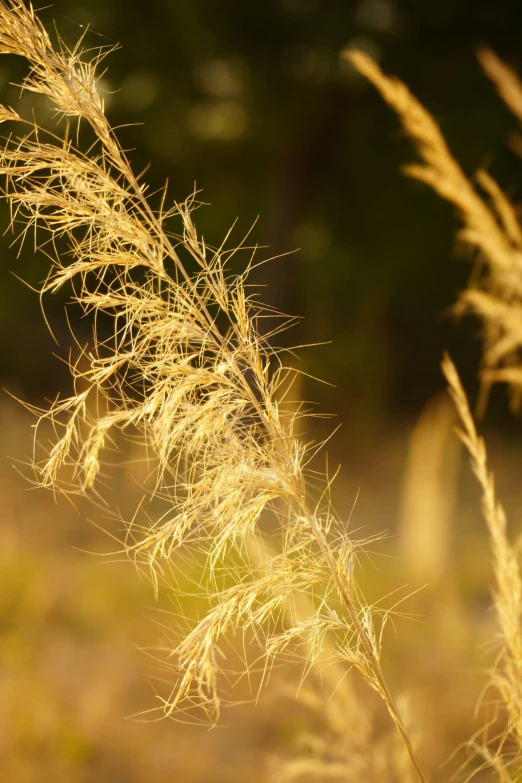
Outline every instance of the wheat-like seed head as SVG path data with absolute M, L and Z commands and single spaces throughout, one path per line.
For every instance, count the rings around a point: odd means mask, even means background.
M 490 386 L 495 381 L 507 381 L 511 387 L 513 408 L 518 409 L 521 399 L 519 377 L 506 376 L 505 371 L 520 363 L 522 344 L 522 321 L 517 317 L 522 301 L 522 231 L 513 207 L 492 177 L 485 171 L 478 171 L 477 181 L 489 199 L 490 204 L 471 183 L 453 157 L 436 122 L 401 81 L 386 76 L 371 58 L 359 51 L 346 51 L 346 58 L 374 84 L 388 104 L 397 112 L 406 131 L 415 144 L 424 163 L 404 167 L 407 174 L 428 184 L 442 197 L 455 206 L 463 223 L 457 237 L 477 251 L 477 264 L 467 290 L 463 292 L 456 308 L 457 313 L 474 312 L 483 324 L 484 339 L 483 372 L 483 393 L 480 408 L 484 408 Z M 513 79 L 510 83 L 510 95 L 513 91 Z M 487 63 L 491 66 L 491 56 L 487 56 Z

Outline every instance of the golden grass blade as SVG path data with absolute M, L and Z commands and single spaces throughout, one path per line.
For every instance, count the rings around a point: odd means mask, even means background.
M 508 539 L 506 514 L 496 496 L 494 478 L 488 467 L 486 446 L 483 439 L 478 435 L 468 402 L 455 366 L 449 357 L 445 356 L 442 367 L 462 425 L 459 435 L 469 453 L 472 468 L 482 490 L 482 509 L 490 537 L 496 586 L 493 594 L 495 609 L 501 633 L 500 639 L 502 648 L 497 667 L 492 674 L 492 681 L 499 692 L 509 717 L 507 731 L 515 737 L 520 753 L 522 746 L 522 582 L 517 554 Z
M 456 501 L 461 452 L 460 444 L 452 437 L 455 420 L 455 411 L 449 397 L 445 394 L 429 400 L 422 412 L 410 438 L 408 455 L 404 472 L 399 523 L 399 542 L 401 558 L 412 575 L 417 579 L 427 580 L 434 589 L 444 580 L 450 566 L 450 559 L 453 519 Z

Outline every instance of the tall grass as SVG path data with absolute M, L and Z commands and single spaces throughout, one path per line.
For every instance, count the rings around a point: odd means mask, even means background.
M 397 112 L 405 130 L 414 142 L 422 161 L 403 168 L 406 174 L 429 185 L 443 198 L 455 206 L 463 224 L 457 238 L 475 251 L 476 263 L 473 276 L 458 300 L 457 312 L 475 314 L 483 324 L 483 341 L 482 396 L 480 410 L 484 410 L 491 383 L 503 381 L 510 385 L 513 409 L 518 410 L 520 406 L 520 363 L 519 350 L 522 344 L 522 332 L 520 328 L 522 287 L 522 231 L 513 206 L 489 173 L 483 170 L 476 172 L 477 187 L 473 185 L 453 157 L 434 119 L 401 82 L 384 74 L 373 60 L 359 51 L 346 53 L 352 64 L 374 84 L 388 104 Z M 492 62 L 499 63 L 483 52 L 482 60 L 492 70 Z M 512 96 L 514 88 L 512 78 L 509 87 Z
M 482 171 L 477 172 L 477 182 L 482 192 L 473 186 L 453 157 L 434 119 L 401 81 L 386 76 L 372 59 L 358 50 L 345 53 L 353 65 L 372 82 L 389 105 L 397 112 L 404 128 L 415 144 L 422 162 L 405 167 L 407 174 L 428 184 L 441 196 L 456 207 L 463 224 L 458 236 L 475 251 L 476 265 L 468 287 L 461 295 L 456 307 L 459 312 L 470 311 L 480 318 L 483 325 L 483 341 L 482 397 L 478 410 L 483 412 L 491 384 L 502 380 L 510 386 L 512 407 L 518 411 L 521 400 L 521 364 L 522 230 L 513 206 L 489 173 Z M 496 496 L 493 475 L 488 469 L 486 447 L 477 432 L 455 365 L 446 357 L 443 362 L 443 370 L 462 425 L 460 436 L 470 455 L 472 469 L 481 487 L 483 513 L 489 532 L 496 585 L 493 591 L 494 605 L 499 628 L 498 655 L 490 679 L 499 695 L 505 714 L 504 729 L 489 744 L 473 740 L 472 746 L 502 782 L 519 778 L 519 772 L 513 777 L 512 759 L 519 760 L 522 749 L 521 715 L 522 673 L 522 583 L 517 548 L 509 542 L 505 511 Z M 500 95 L 518 117 L 522 117 L 522 86 L 513 72 L 488 50 L 480 50 L 479 58 L 486 72 L 495 83 Z
M 86 50 L 83 39 L 71 50 L 60 39 L 55 45 L 30 5 L 14 0 L 0 3 L 0 53 L 21 55 L 31 67 L 22 89 L 45 96 L 56 111 L 57 129 L 51 133 L 3 107 L 0 118 L 16 122 L 21 133 L 4 139 L 0 156 L 14 228 L 22 239 L 32 232 L 51 265 L 41 292 L 43 296 L 69 285 L 77 307 L 93 324 L 92 340 L 71 368 L 74 390 L 38 413 L 40 425 L 50 421 L 56 436 L 42 454 L 36 446 L 33 466 L 39 483 L 67 493 L 93 493 L 101 500 L 108 459 L 120 435 L 140 440 L 149 454 L 153 495 L 167 503 L 168 512 L 156 519 L 140 508 L 127 524 L 126 550 L 140 565 L 147 564 L 157 590 L 172 577 L 174 557 L 185 566 L 207 608 L 203 616 L 180 619 L 187 631 L 166 651 L 174 686 L 161 705 L 164 714 L 217 721 L 221 707 L 221 682 L 230 666 L 223 651 L 226 637 L 234 632 L 255 645 L 267 675 L 274 660 L 292 654 L 304 668 L 355 667 L 382 699 L 399 732 L 418 780 L 426 780 L 380 663 L 382 636 L 388 613 L 373 609 L 360 594 L 354 575 L 360 543 L 351 539 L 330 504 L 331 475 L 319 476 L 309 465 L 319 446 L 302 444 L 293 433 L 306 411 L 284 400 L 293 370 L 272 341 L 290 322 L 259 303 L 246 284 L 256 248 L 223 244 L 213 248 L 199 235 L 191 214 L 198 205 L 196 193 L 182 203 L 171 203 L 166 187 L 159 199 L 149 198 L 144 180 L 136 175 L 107 118 L 97 86 L 97 68 L 109 50 Z M 243 274 L 232 275 L 227 262 L 243 248 L 251 256 Z
M 167 190 L 150 195 L 142 176 L 137 176 L 106 115 L 98 87 L 98 67 L 111 49 L 88 49 L 83 37 L 72 50 L 59 39 L 54 43 L 31 6 L 18 0 L 0 0 L 0 53 L 23 56 L 30 69 L 22 89 L 46 97 L 56 114 L 56 128 L 42 128 L 13 108 L 0 107 L 0 122 L 13 122 L 16 130 L 1 142 L 0 165 L 15 232 L 22 242 L 30 233 L 47 264 L 41 296 L 68 287 L 77 310 L 92 323 L 92 338 L 71 365 L 72 391 L 36 413 L 38 420 L 32 468 L 39 484 L 70 495 L 87 494 L 103 505 L 118 444 L 125 438 L 137 442 L 148 454 L 146 498 L 125 523 L 121 550 L 149 573 L 157 591 L 167 589 L 181 599 L 187 584 L 205 611 L 197 616 L 179 599 L 180 614 L 165 654 L 172 690 L 158 697 L 163 715 L 198 721 L 218 721 L 225 681 L 260 668 L 265 683 L 275 662 L 289 659 L 302 668 L 301 702 L 321 717 L 323 732 L 302 755 L 287 759 L 274 771 L 275 780 L 426 780 L 408 727 L 381 667 L 383 637 L 390 612 L 368 603 L 357 586 L 357 561 L 364 544 L 347 534 L 348 524 L 331 508 L 331 474 L 317 472 L 315 458 L 322 444 L 305 444 L 298 436 L 300 421 L 310 413 L 289 397 L 296 371 L 274 340 L 293 321 L 260 304 L 247 279 L 257 251 L 228 232 L 219 246 L 209 245 L 199 233 L 192 216 L 199 203 L 194 192 L 182 204 L 171 201 Z M 375 62 L 359 51 L 347 55 L 397 112 L 420 152 L 421 162 L 406 168 L 408 174 L 427 183 L 456 207 L 464 225 L 458 237 L 476 250 L 477 267 L 456 308 L 477 314 L 485 327 L 481 406 L 484 410 L 492 382 L 508 382 L 514 409 L 521 405 L 522 231 L 512 205 L 489 174 L 481 171 L 474 186 L 453 158 L 435 121 L 400 81 L 385 76 Z M 522 585 L 516 549 L 508 540 L 506 516 L 496 497 L 492 475 L 455 367 L 447 358 L 443 366 L 462 426 L 461 435 L 482 491 L 496 583 L 494 603 L 499 629 L 498 658 L 491 677 L 503 705 L 505 720 L 500 734 L 488 743 L 473 739 L 474 748 L 502 781 L 513 780 L 522 744 Z M 349 677 L 354 667 L 383 702 L 397 730 L 378 741 L 372 733 L 371 716 Z M 481 52 L 482 64 L 516 114 L 522 104 L 522 90 L 516 78 L 490 53 Z M 227 641 L 234 634 L 255 651 L 237 665 L 238 655 L 228 654 Z M 229 260 L 239 252 L 247 255 L 244 273 L 232 274 Z M 441 579 L 446 541 L 441 541 L 432 571 Z M 156 499 L 166 511 L 157 515 Z M 305 681 L 311 670 L 319 677 Z M 55 436 L 44 446 L 50 429 Z

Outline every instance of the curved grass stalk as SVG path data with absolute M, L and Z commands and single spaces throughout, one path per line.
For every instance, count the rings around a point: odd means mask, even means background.
M 329 636 L 332 660 L 356 667 L 382 698 L 402 738 L 420 782 L 425 779 L 379 662 L 382 629 L 376 629 L 377 614 L 359 597 L 353 579 L 356 547 L 329 506 L 329 479 L 325 476 L 321 503 L 311 504 L 310 493 L 312 447 L 305 447 L 292 435 L 297 421 L 306 412 L 287 409 L 279 394 L 292 372 L 270 341 L 290 322 L 257 302 L 245 285 L 250 263 L 243 274 L 231 275 L 226 264 L 241 248 L 210 247 L 198 234 L 190 213 L 198 206 L 194 196 L 165 210 L 166 192 L 158 209 L 154 209 L 108 122 L 96 84 L 96 67 L 107 52 L 84 53 L 81 40 L 71 52 L 61 41 L 56 49 L 32 8 L 17 0 L 0 1 L 0 52 L 22 55 L 32 68 L 23 88 L 48 96 L 60 117 L 88 125 L 96 138 L 86 154 L 80 150 L 80 126 L 74 144 L 65 124 L 62 140 L 35 126 L 18 140 L 6 139 L 0 154 L 0 171 L 6 176 L 13 226 L 22 223 L 22 239 L 30 229 L 47 238 L 39 246 L 54 254 L 54 264 L 41 293 L 54 292 L 68 283 L 83 314 L 92 316 L 93 339 L 72 369 L 74 393 L 39 412 L 41 425 L 48 420 L 57 433 L 46 454 L 34 458 L 34 467 L 41 484 L 71 492 L 100 491 L 99 475 L 117 432 L 140 439 L 154 460 L 154 482 L 149 494 L 167 505 L 164 517 L 136 516 L 128 526 L 128 552 L 135 559 L 148 564 L 155 580 L 176 552 L 192 563 L 197 591 L 208 607 L 202 620 L 185 619 L 189 629 L 168 653 L 178 678 L 163 706 L 165 713 L 202 711 L 215 721 L 219 714 L 220 642 L 233 632 L 254 637 L 267 664 L 305 639 L 310 665 Z M 277 553 L 263 572 L 253 569 L 247 546 L 252 535 L 277 540 Z M 284 628 L 280 618 L 305 595 L 314 609 L 308 619 Z M 20 119 L 13 110 L 3 110 L 0 119 Z M 260 324 L 267 318 L 276 325 L 264 333 Z M 190 275 L 182 256 L 190 257 L 195 273 Z M 67 250 L 56 250 L 65 241 Z
M 493 596 L 495 609 L 501 633 L 501 649 L 496 666 L 491 675 L 491 681 L 500 694 L 508 715 L 507 736 L 515 737 L 519 755 L 522 749 L 522 580 L 517 553 L 508 539 L 506 514 L 496 495 L 494 478 L 488 467 L 486 446 L 483 439 L 478 435 L 463 387 L 453 362 L 446 355 L 442 367 L 463 428 L 458 434 L 469 453 L 472 468 L 482 490 L 482 509 L 490 537 L 496 586 Z
M 437 124 L 431 115 L 400 80 L 387 76 L 371 58 L 359 51 L 346 51 L 345 56 L 376 88 L 385 100 L 398 115 L 405 130 L 414 143 L 421 157 L 421 163 L 405 166 L 406 174 L 427 184 L 441 197 L 455 206 L 463 226 L 456 237 L 476 252 L 477 263 L 468 287 L 461 295 L 456 309 L 457 313 L 470 312 L 478 316 L 483 325 L 484 340 L 482 382 L 482 392 L 478 407 L 480 413 L 484 412 L 491 387 L 494 382 L 507 382 L 510 388 L 512 408 L 518 411 L 522 402 L 522 376 L 519 368 L 522 352 L 522 232 L 514 207 L 487 171 L 478 171 L 476 178 L 480 189 L 472 184 L 452 155 Z M 513 110 L 521 103 L 520 85 L 513 74 L 490 53 L 483 51 L 480 56 L 484 68 L 495 81 L 502 96 Z

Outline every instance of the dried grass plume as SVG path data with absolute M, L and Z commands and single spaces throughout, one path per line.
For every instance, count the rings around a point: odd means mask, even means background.
M 65 492 L 103 494 L 103 479 L 109 468 L 109 458 L 121 436 L 138 440 L 149 453 L 154 498 L 164 503 L 165 513 L 158 518 L 140 507 L 127 524 L 126 551 L 137 563 L 148 567 L 158 589 L 167 581 L 175 594 L 180 570 L 192 580 L 193 592 L 207 609 L 196 618 L 184 612 L 172 631 L 173 641 L 166 653 L 173 684 L 170 695 L 160 698 L 164 714 L 218 720 L 221 703 L 221 684 L 229 673 L 225 641 L 235 634 L 257 648 L 257 663 L 268 675 L 273 661 L 292 654 L 306 671 L 332 665 L 358 669 L 383 700 L 401 736 L 418 780 L 425 781 L 410 738 L 380 666 L 380 653 L 387 612 L 366 604 L 354 578 L 359 545 L 347 535 L 347 526 L 330 507 L 330 476 L 318 476 L 309 466 L 318 446 L 302 444 L 295 436 L 296 424 L 307 412 L 284 398 L 293 370 L 273 340 L 290 321 L 260 304 L 246 280 L 256 249 L 233 244 L 228 234 L 222 244 L 210 246 L 199 233 L 191 215 L 199 205 L 194 193 L 183 203 L 172 203 L 166 190 L 158 197 L 148 194 L 145 182 L 135 174 L 107 118 L 97 85 L 97 67 L 109 51 L 87 49 L 82 40 L 71 50 L 59 39 L 56 47 L 31 7 L 18 0 L 0 1 L 0 53 L 24 56 L 31 70 L 22 88 L 47 97 L 56 111 L 57 128 L 51 133 L 3 108 L 1 118 L 16 120 L 22 135 L 6 138 L 0 151 L 0 171 L 5 175 L 13 225 L 21 240 L 31 234 L 53 264 L 42 287 L 42 296 L 69 285 L 75 304 L 93 326 L 92 339 L 71 367 L 74 391 L 38 413 L 42 441 L 49 423 L 56 435 L 44 452 L 35 451 L 34 467 L 39 483 Z M 250 256 L 243 274 L 232 274 L 228 261 L 241 250 Z M 299 611 L 304 599 L 310 611 Z

